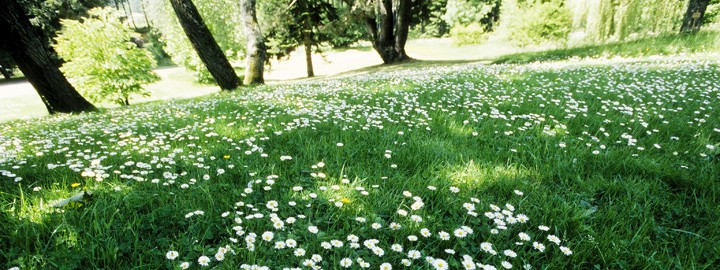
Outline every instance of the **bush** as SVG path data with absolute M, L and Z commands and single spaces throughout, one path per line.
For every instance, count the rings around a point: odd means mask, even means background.
M 705 23 L 705 24 L 720 23 L 720 0 L 711 0 L 704 15 Z
M 144 36 L 145 43 L 145 47 L 152 55 L 155 60 L 159 66 L 169 66 L 173 64 L 171 57 L 165 50 L 166 44 L 162 37 L 161 32 L 156 28 L 150 28 Z
M 544 2 L 538 1 L 526 1 L 522 3 L 518 3 L 514 1 L 508 1 L 504 2 L 504 12 L 501 16 L 504 26 L 503 31 L 506 31 L 507 39 L 513 44 L 520 46 L 525 46 L 551 43 L 558 44 L 565 44 L 570 32 L 572 22 L 570 12 L 564 4 L 565 2 L 558 0 Z
M 449 1 L 447 0 L 436 0 L 432 1 L 418 1 L 422 3 L 412 6 L 410 12 L 415 15 L 411 22 L 409 36 L 413 38 L 436 38 L 446 36 L 448 35 L 451 27 L 445 18 Z
M 453 28 L 460 26 L 468 26 L 474 23 L 480 23 L 485 25 L 487 29 L 491 28 L 494 22 L 494 18 L 497 14 L 494 13 L 496 8 L 500 5 L 499 0 L 448 0 L 446 8 L 446 12 L 442 18 Z
M 485 32 L 485 27 L 477 23 L 473 23 L 467 26 L 457 25 L 452 28 L 450 35 L 452 40 L 454 44 L 458 45 L 473 44 L 477 44 L 485 42 L 487 40 L 487 36 Z
M 334 48 L 343 48 L 348 47 L 363 38 L 369 37 L 366 26 L 360 22 L 353 19 L 350 15 L 350 11 L 344 8 L 339 8 L 337 11 L 337 19 L 332 21 L 321 27 L 321 33 L 326 36 L 329 45 Z
M 61 20 L 62 29 L 56 40 L 55 50 L 66 62 L 61 68 L 81 94 L 93 102 L 101 102 L 108 101 L 128 106 L 130 97 L 134 95 L 148 96 L 149 92 L 145 91 L 142 85 L 159 80 L 158 76 L 151 70 L 155 64 L 150 53 L 138 47 L 131 39 L 139 37 L 120 21 L 120 17 L 114 14 L 114 10 L 107 8 L 96 8 L 89 11 L 90 17 L 85 19 L 81 22 L 76 20 Z

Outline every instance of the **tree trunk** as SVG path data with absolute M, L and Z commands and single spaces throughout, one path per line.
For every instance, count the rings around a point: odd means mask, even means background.
M 312 30 L 309 15 L 306 15 L 304 22 L 303 37 L 303 41 L 305 49 L 306 65 L 307 77 L 314 77 L 314 71 L 312 59 Z
M 697 32 L 704 21 L 704 16 L 706 11 L 709 4 L 709 0 L 689 0 L 688 7 L 684 16 L 682 25 L 680 31 L 682 33 L 693 33 Z
M 309 43 L 309 34 L 304 34 L 305 36 L 305 40 L 304 45 L 305 49 L 306 65 L 307 77 L 314 77 L 314 71 L 312 59 L 312 45 L 310 41 Z
M 397 0 L 398 3 L 395 10 L 393 10 L 393 0 L 380 0 L 380 2 L 375 15 L 380 19 L 369 17 L 363 18 L 369 30 L 372 39 L 373 47 L 380 56 L 385 64 L 389 64 L 401 62 L 410 59 L 405 52 L 405 46 L 409 29 L 411 4 L 409 0 Z
M 241 83 L 233 68 L 202 19 L 197 9 L 191 0 L 170 0 L 171 4 L 185 33 L 192 44 L 198 55 L 207 68 L 222 90 L 229 90 L 237 88 Z
M 246 63 L 244 83 L 247 84 L 264 84 L 264 66 L 266 58 L 266 47 L 264 42 L 264 38 L 261 32 L 257 21 L 255 0 L 241 0 L 241 14 L 243 25 L 247 40 L 247 44 Z
M 397 53 L 397 57 L 396 62 L 408 60 L 408 57 L 405 51 L 405 46 L 407 41 L 410 23 L 411 17 L 410 11 L 411 5 L 410 0 L 400 0 L 396 10 L 397 18 L 396 16 L 395 35 L 395 50 Z
M 3 38 L 0 42 L 0 47 L 9 52 L 16 64 L 36 90 L 40 96 L 50 114 L 89 111 L 95 110 L 95 107 L 79 94 L 67 80 L 55 64 L 50 52 L 43 42 L 42 32 L 32 26 L 22 7 L 15 0 L 0 0 L 0 34 Z

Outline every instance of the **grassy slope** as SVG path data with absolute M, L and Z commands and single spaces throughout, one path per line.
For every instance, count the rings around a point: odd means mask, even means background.
M 112 110 L 104 113 L 2 124 L 0 170 L 7 171 L 0 186 L 0 266 L 32 268 L 151 268 L 176 267 L 180 262 L 165 260 L 165 252 L 177 249 L 181 258 L 197 266 L 198 256 L 215 254 L 219 247 L 231 244 L 237 253 L 210 265 L 233 268 L 242 263 L 290 267 L 302 263 L 289 249 L 278 250 L 258 239 L 256 252 L 248 252 L 243 242 L 232 245 L 236 215 L 242 219 L 245 233 L 275 231 L 275 240 L 294 239 L 310 254 L 323 254 L 323 266 L 334 269 L 341 258 L 363 258 L 376 267 L 382 262 L 397 263 L 407 256 L 389 250 L 393 242 L 459 266 L 461 254 L 469 254 L 478 262 L 498 264 L 506 259 L 518 268 L 525 263 L 549 269 L 588 268 L 712 268 L 719 263 L 720 219 L 717 151 L 707 147 L 720 141 L 718 70 L 717 63 L 672 58 L 666 62 L 608 64 L 584 66 L 556 64 L 427 67 L 376 73 L 344 79 L 260 87 L 240 92 Z M 492 222 L 483 216 L 491 202 L 501 206 L 508 202 L 530 217 L 529 223 L 514 225 L 497 235 L 491 234 Z M 377 238 L 387 254 L 379 259 L 367 248 L 322 250 L 320 241 L 343 240 L 350 232 L 364 239 Z M 415 212 L 425 220 L 417 224 L 395 213 L 413 203 L 401 193 L 407 190 L 420 197 L 426 206 Z M 267 217 L 272 213 L 265 205 L 270 200 L 278 201 L 280 218 L 299 217 L 296 222 L 276 231 Z M 82 189 L 93 194 L 60 210 L 47 206 L 50 201 L 69 197 Z M 442 242 L 436 235 L 439 231 L 451 232 L 463 224 L 474 228 L 473 235 Z M 534 252 L 529 243 L 516 247 L 517 233 L 523 231 L 548 247 L 545 253 Z M 513 249 L 519 257 L 487 256 L 478 245 L 485 240 L 492 243 L 498 251 Z M 549 234 L 558 235 L 575 254 L 566 257 L 544 237 Z M 102 182 L 81 177 L 81 169 L 108 173 Z M 406 235 L 419 235 L 419 228 L 428 228 L 435 236 L 409 243 Z M 471 203 L 476 197 L 478 218 L 467 215 L 462 203 Z M 308 225 L 319 226 L 320 235 L 308 234 Z M 263 219 L 244 219 L 249 213 L 264 213 Z M 395 221 L 404 227 L 394 232 L 387 227 Z M 383 224 L 381 231 L 370 228 L 372 221 Z M 539 224 L 549 225 L 549 233 L 536 229 Z M 205 215 L 185 216 L 196 210 L 203 210 Z M 340 199 L 346 202 L 342 209 L 333 205 Z M 525 191 L 524 197 L 512 194 L 515 189 Z M 354 220 L 357 216 L 369 219 L 365 224 Z M 451 185 L 461 189 L 458 194 L 449 191 Z M 413 265 L 428 267 L 421 258 Z M 445 254 L 444 249 L 455 249 L 456 255 Z M 324 168 L 311 167 L 324 160 Z M 91 166 L 92 160 L 100 160 L 100 166 Z M 312 177 L 321 171 L 327 178 Z M 280 161 L 285 154 L 293 160 Z
M 636 57 L 662 55 L 672 55 L 688 53 L 716 52 L 720 51 L 720 35 L 715 31 L 709 30 L 690 35 L 682 34 L 677 34 L 655 37 L 651 37 L 628 41 L 615 42 L 606 44 L 595 44 L 556 49 L 546 50 L 534 52 L 525 52 L 503 55 L 495 58 L 494 63 L 528 63 L 536 61 L 551 61 L 564 60 L 574 58 L 600 58 L 623 57 Z

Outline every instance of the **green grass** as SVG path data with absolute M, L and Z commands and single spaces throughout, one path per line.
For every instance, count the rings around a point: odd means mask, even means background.
M 148 97 L 139 97 L 133 96 L 129 102 L 133 105 L 146 102 L 179 98 L 195 97 L 210 94 L 218 91 L 217 86 L 203 85 L 194 82 L 192 73 L 180 68 L 174 68 L 163 68 L 155 70 L 163 79 L 144 88 L 152 94 Z M 0 122 L 20 119 L 37 118 L 48 115 L 47 110 L 41 100 L 37 93 L 27 81 L 23 79 L 18 79 L 11 81 L 4 81 L 0 80 L 0 99 L 4 103 L 0 110 Z M 118 104 L 108 103 L 95 103 L 96 107 L 111 108 L 118 107 Z
M 356 268 L 360 257 L 374 269 L 386 262 L 399 269 L 409 250 L 418 250 L 423 257 L 412 261 L 412 269 L 432 269 L 425 256 L 443 259 L 454 269 L 459 268 L 466 254 L 475 262 L 497 266 L 507 260 L 517 269 L 528 263 L 536 269 L 714 269 L 720 262 L 720 214 L 719 197 L 720 97 L 718 61 L 675 58 L 645 62 L 611 62 L 584 66 L 568 62 L 524 65 L 477 65 L 418 66 L 383 71 L 341 79 L 271 85 L 196 98 L 138 105 L 93 113 L 0 124 L 0 267 L 20 266 L 24 269 L 141 269 L 178 268 L 184 260 L 197 270 L 200 256 L 209 256 L 211 268 L 236 269 L 243 264 L 268 266 L 272 269 L 298 267 L 315 253 L 323 258 L 316 264 L 326 269 L 338 269 L 342 258 L 351 258 Z M 527 215 L 529 222 L 509 224 L 494 235 L 491 203 L 507 210 L 506 202 L 513 206 L 512 216 Z M 294 239 L 307 255 L 296 258 L 294 248 L 274 249 L 274 242 Z M 53 208 L 51 203 L 82 191 L 92 193 L 63 207 Z M 574 254 L 566 256 L 546 236 L 555 234 Z M 381 258 L 363 243 L 374 238 L 384 254 Z M 481 249 L 481 242 L 490 242 L 498 254 L 493 256 Z M 467 225 L 473 232 L 462 239 L 452 234 Z M 321 243 L 339 239 L 344 245 L 327 250 Z M 248 249 L 245 237 L 255 232 L 254 252 Z M 359 236 L 359 248 L 352 249 L 348 234 Z M 282 229 L 273 228 L 274 214 L 284 222 Z M 532 241 L 545 244 L 545 252 L 533 250 Z M 274 232 L 271 243 L 260 239 L 265 232 Z M 180 253 L 175 261 L 165 258 L 169 250 Z M 518 239 L 521 231 L 533 238 L 528 243 Z M 212 257 L 227 247 L 223 262 Z M 404 248 L 403 254 L 390 249 L 395 242 Z M 91 171 L 103 179 L 82 176 L 83 171 Z M 428 239 L 420 235 L 422 227 L 433 233 Z M 518 254 L 515 258 L 502 255 L 507 248 Z M 451 235 L 448 241 L 438 238 L 441 230 Z M 423 203 L 419 210 L 410 209 L 417 200 Z M 317 226 L 318 234 L 309 233 L 308 226 Z M 410 214 L 422 218 L 422 222 L 411 221 Z M 403 228 L 390 230 L 393 221 Z M 463 207 L 475 207 L 475 216 Z M 410 242 L 409 234 L 420 238 Z
M 614 42 L 606 44 L 599 44 L 585 45 L 573 47 L 532 52 L 525 52 L 505 55 L 495 58 L 494 63 L 528 63 L 537 61 L 560 60 L 564 60 L 574 58 L 593 58 L 632 57 L 638 57 L 660 55 L 672 55 L 686 53 L 720 52 L 720 34 L 715 31 L 708 30 L 693 34 L 676 34 L 645 38 L 629 41 Z

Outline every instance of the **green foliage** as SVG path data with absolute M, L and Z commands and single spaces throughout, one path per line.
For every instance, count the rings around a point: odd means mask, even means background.
M 598 1 L 592 0 L 569 1 L 570 7 L 573 11 L 573 30 L 584 35 L 586 41 L 595 42 L 615 41 L 653 36 L 677 32 L 680 28 L 682 19 L 687 7 L 687 0 L 602 0 Z
M 171 57 L 167 53 L 164 48 L 167 46 L 165 41 L 162 37 L 161 33 L 158 29 L 153 27 L 144 35 L 144 39 L 146 42 L 144 46 L 152 55 L 158 66 L 167 66 L 172 64 Z
M 352 19 L 349 8 L 343 7 L 335 7 L 336 16 L 330 21 L 323 24 L 318 30 L 325 36 L 324 40 L 330 46 L 334 48 L 344 48 L 349 46 L 364 38 L 368 38 L 368 34 L 366 26 Z
M 571 15 L 569 11 L 562 0 L 543 1 L 537 0 L 528 0 L 523 2 L 512 0 L 507 0 L 502 3 L 501 19 L 501 23 L 506 35 L 508 41 L 519 46 L 526 46 L 544 44 L 564 44 L 570 31 L 571 23 Z
M 720 23 L 720 0 L 711 0 L 708 6 L 704 16 L 706 24 L 719 23 Z
M 78 19 L 87 15 L 89 9 L 106 5 L 111 1 L 107 0 L 19 0 L 20 4 L 24 6 L 26 11 L 31 18 L 31 23 L 44 31 L 47 37 L 53 37 L 56 31 L 61 28 L 60 19 Z
M 246 48 L 246 42 L 243 30 L 239 4 L 237 0 L 193 0 L 204 21 L 218 44 L 225 54 L 233 67 L 243 67 Z M 205 83 L 213 82 L 214 80 L 190 43 L 168 1 L 152 1 L 148 8 L 149 15 L 153 18 L 155 27 L 159 29 L 162 34 L 165 46 L 165 50 L 172 58 L 173 62 L 182 65 L 195 73 L 197 81 Z
M 355 21 L 350 15 L 348 8 L 334 5 L 328 2 L 319 0 L 307 1 L 279 0 L 275 1 L 260 1 L 257 8 L 263 34 L 265 35 L 268 55 L 275 58 L 283 58 L 298 47 L 304 44 L 304 31 L 310 31 L 310 42 L 316 51 L 320 51 L 321 46 L 325 45 L 335 48 L 346 47 L 356 42 L 362 37 L 367 36 L 365 26 Z
M 289 6 L 292 1 L 279 0 L 277 1 L 259 1 L 256 5 L 258 20 L 261 26 L 261 31 L 265 38 L 267 50 L 268 58 L 279 58 L 287 55 L 300 45 L 299 38 L 295 32 L 301 27 L 296 23 L 297 18 L 292 18 L 293 14 L 289 12 Z
M 146 51 L 139 48 L 131 40 L 135 35 L 109 8 L 103 9 L 96 8 L 89 11 L 90 17 L 86 18 L 81 22 L 74 20 L 62 20 L 63 29 L 56 39 L 55 49 L 61 57 L 67 61 L 61 68 L 81 94 L 90 100 L 96 102 L 108 101 L 124 105 L 129 104 L 129 99 L 134 95 L 146 96 L 148 92 L 143 89 L 142 85 L 159 80 L 158 76 L 151 70 L 154 65 L 151 55 Z
M 487 36 L 485 32 L 485 27 L 476 22 L 477 23 L 472 23 L 466 26 L 461 25 L 457 25 L 453 27 L 450 33 L 452 40 L 455 45 L 479 44 L 487 40 Z
M 87 15 L 87 10 L 91 8 L 106 5 L 110 0 L 19 0 L 18 2 L 23 6 L 32 24 L 40 29 L 47 38 L 51 38 L 55 36 L 55 32 L 60 28 L 60 19 L 77 19 Z M 13 60 L 5 57 L 7 53 L 0 51 L 0 65 L 13 69 L 16 66 Z M 47 39 L 46 47 L 50 48 L 50 39 Z
M 411 23 L 410 36 L 415 37 L 441 37 L 447 35 L 450 27 L 444 18 L 447 8 L 448 0 L 439 0 L 437 1 L 422 1 L 418 4 L 412 6 L 411 11 L 412 16 Z
M 487 29 L 491 29 L 493 24 L 497 18 L 496 9 L 501 5 L 500 0 L 447 0 L 446 12 L 443 17 L 443 18 L 450 27 L 461 26 L 467 26 L 474 23 L 484 24 Z

